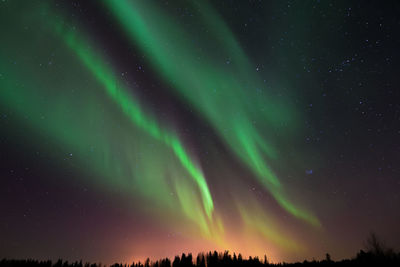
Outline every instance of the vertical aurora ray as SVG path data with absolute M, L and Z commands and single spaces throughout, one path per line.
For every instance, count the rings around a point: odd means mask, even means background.
M 155 4 L 148 1 L 103 1 L 127 32 L 132 42 L 139 45 L 149 58 L 150 63 L 182 98 L 195 106 L 197 110 L 216 130 L 230 148 L 253 172 L 260 182 L 271 194 L 283 209 L 297 218 L 304 220 L 316 226 L 320 225 L 319 221 L 312 213 L 295 205 L 289 200 L 281 183 L 267 162 L 277 158 L 277 150 L 260 135 L 261 127 L 265 127 L 272 132 L 282 124 L 294 123 L 294 112 L 276 102 L 267 92 L 263 94 L 252 93 L 266 87 L 252 70 L 250 62 L 231 32 L 225 24 L 207 3 L 191 1 L 191 5 L 195 7 L 195 15 L 201 18 L 203 24 L 190 32 Z M 254 122 L 258 122 L 262 126 L 257 126 Z

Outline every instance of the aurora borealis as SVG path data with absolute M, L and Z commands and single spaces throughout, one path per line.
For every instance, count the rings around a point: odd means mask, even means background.
M 175 1 L 4 1 L 0 3 L 0 125 L 1 229 L 0 257 L 16 257 L 80 259 L 107 263 L 168 257 L 185 252 L 194 253 L 211 250 L 239 252 L 245 256 L 266 254 L 274 261 L 291 261 L 323 257 L 328 252 L 335 258 L 349 257 L 358 251 L 369 231 L 376 231 L 391 246 L 399 249 L 400 198 L 400 111 L 399 78 L 396 72 L 400 69 L 399 36 L 399 4 L 389 1 L 385 4 L 344 1 Z

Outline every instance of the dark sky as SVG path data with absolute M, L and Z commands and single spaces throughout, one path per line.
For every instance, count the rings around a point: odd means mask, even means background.
M 183 252 L 198 252 L 212 250 L 240 252 L 245 256 L 266 254 L 274 261 L 292 261 L 324 257 L 328 251 L 334 260 L 352 257 L 362 248 L 369 233 L 374 232 L 390 247 L 400 250 L 400 51 L 400 1 L 211 1 L 4 1 L 0 3 L 0 257 L 79 260 L 108 263 L 174 256 Z

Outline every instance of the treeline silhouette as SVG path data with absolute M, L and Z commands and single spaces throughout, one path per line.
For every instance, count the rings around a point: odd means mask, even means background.
M 277 266 L 366 266 L 400 266 L 400 253 L 396 253 L 392 251 L 370 251 L 366 252 L 361 249 L 355 258 L 336 261 L 331 260 L 330 255 L 326 253 L 326 259 L 319 261 L 315 260 L 292 263 L 270 263 L 265 255 L 261 261 L 258 257 L 251 257 L 244 259 L 240 254 L 230 254 L 227 250 L 223 253 L 211 252 L 198 254 L 195 260 L 191 254 L 183 254 L 180 256 L 176 256 L 172 262 L 168 257 L 157 261 L 151 261 L 148 259 L 144 262 L 134 262 L 130 264 L 115 263 L 109 267 L 254 267 Z M 0 267 L 106 267 L 106 265 L 92 263 L 84 263 L 80 261 L 71 262 L 60 260 L 53 262 L 51 260 L 41 261 L 29 259 L 27 260 L 18 260 L 4 259 L 0 261 Z
M 279 266 L 371 266 L 395 266 L 400 267 L 400 252 L 396 252 L 392 249 L 386 247 L 377 237 L 374 233 L 371 233 L 365 243 L 365 251 L 361 249 L 354 258 L 337 261 L 332 260 L 330 254 L 327 253 L 324 260 L 317 261 L 317 260 L 292 263 L 271 263 L 265 255 L 262 260 L 256 257 L 243 258 L 241 254 L 230 254 L 228 250 L 220 254 L 217 251 L 205 253 L 199 253 L 195 259 L 193 257 L 191 253 L 175 257 L 173 261 L 168 258 L 152 261 L 148 258 L 145 262 L 134 262 L 131 264 L 116 263 L 108 267 L 256 267 Z M 51 260 L 41 261 L 29 259 L 25 260 L 4 259 L 0 261 L 0 267 L 107 267 L 106 265 L 91 263 L 83 263 L 82 261 L 68 262 L 60 259 L 53 263 Z

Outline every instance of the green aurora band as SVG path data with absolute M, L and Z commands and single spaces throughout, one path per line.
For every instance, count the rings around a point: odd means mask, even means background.
M 194 179 L 200 190 L 202 196 L 204 208 L 209 218 L 211 218 L 213 209 L 213 201 L 206 181 L 200 169 L 197 168 L 188 155 L 178 137 L 173 135 L 166 130 L 159 127 L 154 119 L 153 121 L 141 111 L 138 104 L 134 102 L 133 98 L 128 94 L 124 88 L 117 88 L 117 84 L 111 70 L 109 70 L 99 57 L 94 55 L 89 48 L 90 46 L 82 41 L 82 37 L 78 40 L 76 35 L 70 31 L 64 32 L 60 29 L 57 30 L 64 39 L 66 43 L 78 56 L 85 65 L 93 74 L 109 95 L 122 109 L 135 125 L 145 130 L 149 135 L 162 142 L 172 149 L 177 157 L 193 179 Z
M 113 191 L 138 201 L 132 205 L 145 214 L 149 213 L 154 221 L 162 221 L 163 227 L 176 232 L 181 231 L 199 242 L 204 239 L 224 249 L 242 248 L 244 240 L 252 241 L 260 236 L 263 242 L 246 245 L 249 249 L 262 248 L 265 240 L 271 244 L 286 251 L 298 251 L 302 249 L 295 237 L 289 234 L 255 197 L 228 180 L 225 190 L 237 189 L 235 196 L 218 206 L 217 195 L 213 197 L 199 162 L 183 141 L 172 125 L 157 120 L 157 116 L 134 96 L 135 88 L 119 78 L 105 55 L 87 33 L 68 21 L 64 15 L 41 2 L 40 7 L 27 5 L 22 8 L 13 2 L 14 13 L 18 11 L 21 15 L 21 19 L 10 18 L 7 22 L 16 29 L 12 32 L 6 31 L 7 23 L 3 23 L 0 27 L 6 34 L 0 53 L 0 103 L 17 115 L 20 124 L 28 127 L 27 132 L 36 132 L 34 141 L 42 147 L 58 147 L 70 164 L 69 169 L 85 169 L 78 174 L 99 191 Z M 249 168 L 282 208 L 294 216 L 317 226 L 319 222 L 315 216 L 290 202 L 284 192 L 283 186 L 266 161 L 277 159 L 278 153 L 263 137 L 253 121 L 260 121 L 269 130 L 291 121 L 293 112 L 279 105 L 265 95 L 251 95 L 245 88 L 256 88 L 265 86 L 251 70 L 251 64 L 230 31 L 213 9 L 203 2 L 191 2 L 198 10 L 203 22 L 199 27 L 210 25 L 210 31 L 199 36 L 209 51 L 199 49 L 187 40 L 197 39 L 166 14 L 148 1 L 107 1 L 106 4 L 128 32 L 130 37 L 149 57 L 150 63 L 180 97 L 196 108 L 202 119 L 213 126 L 219 136 L 243 163 Z M 224 216 L 225 208 L 234 210 L 235 222 L 229 221 Z M 57 53 L 57 62 L 43 63 L 50 53 Z M 220 173 L 229 172 L 229 166 L 222 165 Z M 253 233 L 249 236 L 242 233 L 245 228 Z M 237 178 L 234 173 L 223 179 Z M 26 25 L 30 25 L 31 31 L 26 31 Z M 231 63 L 226 66 L 227 57 Z
M 229 29 L 214 10 L 204 1 L 194 1 L 189 1 L 195 11 L 195 18 L 200 17 L 204 23 L 198 26 L 198 31 L 190 32 L 184 28 L 184 23 L 177 23 L 172 16 L 167 14 L 152 1 L 104 1 L 104 3 L 125 29 L 133 43 L 137 44 L 150 59 L 150 63 L 181 97 L 192 104 L 204 118 L 210 122 L 233 152 L 251 169 L 259 180 L 274 197 L 281 207 L 294 216 L 310 223 L 315 226 L 320 226 L 319 220 L 311 213 L 294 205 L 285 194 L 281 183 L 271 168 L 266 162 L 266 158 L 273 159 L 277 157 L 276 151 L 259 133 L 259 129 L 254 125 L 254 121 L 267 123 L 270 130 L 284 123 L 291 123 L 295 112 L 290 112 L 287 107 L 280 106 L 266 95 L 251 95 L 246 91 L 266 87 L 254 73 L 254 68 Z M 196 46 L 196 42 L 200 42 L 202 46 Z M 229 58 L 229 67 L 226 66 Z
M 153 149 L 161 156 L 162 160 L 157 160 L 157 156 L 153 153 L 149 154 L 141 165 L 145 166 L 142 171 L 125 170 L 132 162 L 119 162 L 113 159 L 121 150 L 126 152 L 126 157 L 138 161 L 137 156 L 133 155 L 129 148 L 122 148 L 105 136 L 98 138 L 89 134 L 98 131 L 86 124 L 87 120 L 99 127 L 106 118 L 99 114 L 98 121 L 93 123 L 92 115 L 94 111 L 89 108 L 87 103 L 76 103 L 77 99 L 67 95 L 60 94 L 56 96 L 44 86 L 48 78 L 45 72 L 31 78 L 28 86 L 22 80 L 29 81 L 29 71 L 25 75 L 21 69 L 13 70 L 7 69 L 5 65 L 0 66 L 3 75 L 1 81 L 2 88 L 1 95 L 1 101 L 19 114 L 21 119 L 29 117 L 28 123 L 40 132 L 57 140 L 65 147 L 70 149 L 75 148 L 73 155 L 81 156 L 82 163 L 90 159 L 93 165 L 93 170 L 102 174 L 106 173 L 107 184 L 111 184 L 116 188 L 126 188 L 130 194 L 131 182 L 125 177 L 142 177 L 135 185 L 142 188 L 139 193 L 144 194 L 151 198 L 160 198 L 155 204 L 168 205 L 170 209 L 181 206 L 183 211 L 191 221 L 198 224 L 204 235 L 210 235 L 210 224 L 212 224 L 213 202 L 207 183 L 200 169 L 189 156 L 178 137 L 170 130 L 160 125 L 142 110 L 129 91 L 118 83 L 113 71 L 109 68 L 99 53 L 95 53 L 91 45 L 87 40 L 71 27 L 63 25 L 63 21 L 55 16 L 40 18 L 49 20 L 38 25 L 47 29 L 41 37 L 49 39 L 48 34 L 54 33 L 79 60 L 78 62 L 70 59 L 70 52 L 63 50 L 63 62 L 71 62 L 71 69 L 80 69 L 79 64 L 85 65 L 85 73 L 89 72 L 94 77 L 97 84 L 91 85 L 96 89 L 82 94 L 83 99 L 96 99 L 96 90 L 102 89 L 109 97 L 124 113 L 136 127 L 143 130 L 144 134 L 161 143 Z M 197 186 L 201 196 L 201 202 L 197 201 L 191 184 L 180 179 L 172 182 L 179 201 L 178 205 L 171 199 L 170 192 L 164 192 L 170 187 L 167 182 L 162 180 L 166 173 L 178 177 L 191 177 Z M 29 54 L 22 54 L 10 45 L 10 50 L 14 50 L 16 58 L 20 58 L 22 62 L 28 55 L 37 53 L 34 48 L 25 47 L 19 51 L 27 51 Z M 181 170 L 174 161 L 167 164 L 171 151 L 185 170 Z M 68 116 L 71 111 L 67 106 L 71 103 L 62 99 L 74 100 L 76 112 Z M 138 142 L 125 141 L 139 151 L 149 150 L 144 148 L 138 149 Z M 93 153 L 93 147 L 87 148 L 89 143 L 95 143 L 98 148 L 98 152 Z M 44 5 L 39 13 L 45 14 L 52 13 Z M 56 38 L 52 44 L 58 49 L 62 49 L 59 42 Z M 166 162 L 158 168 L 154 168 L 154 162 Z M 69 87 L 84 88 L 69 81 Z M 51 86 L 64 87 L 55 81 L 51 81 Z M 149 137 L 139 137 L 135 130 L 134 139 L 138 140 Z M 69 77 L 80 76 L 77 72 L 71 71 Z M 46 94 L 52 96 L 48 99 L 44 99 Z M 57 25 L 54 29 L 46 25 Z M 32 24 L 31 17 L 26 20 Z M 154 183 L 159 185 L 154 190 Z M 112 151 L 113 146 L 119 148 Z M 41 96 L 35 93 L 41 91 Z M 28 64 L 24 67 L 29 70 Z M 113 177 L 112 181 L 107 177 Z M 206 216 L 201 213 L 202 209 Z M 25 43 L 20 39 L 21 44 Z M 24 79 L 17 78 L 24 76 Z M 131 174 L 136 171 L 136 175 Z

